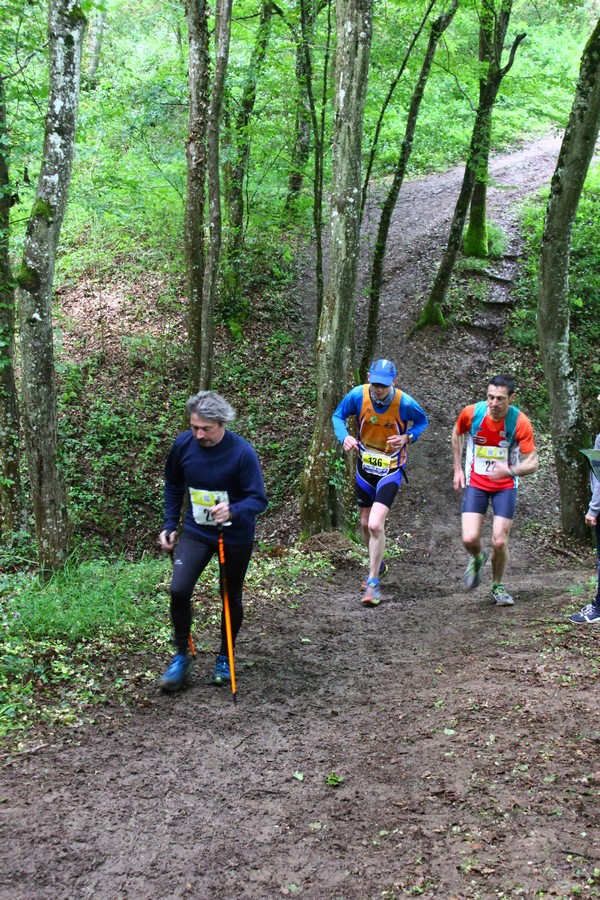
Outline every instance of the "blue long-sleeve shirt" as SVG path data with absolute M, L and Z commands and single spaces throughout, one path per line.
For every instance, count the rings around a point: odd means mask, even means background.
M 261 467 L 256 451 L 243 437 L 226 429 L 222 441 L 211 447 L 202 447 L 190 430 L 179 435 L 172 445 L 165 467 L 164 502 L 164 520 L 163 529 L 170 533 L 177 528 L 185 493 L 191 489 L 202 492 L 227 492 L 232 523 L 226 527 L 228 544 L 239 546 L 252 544 L 254 538 L 256 517 L 267 507 L 267 501 Z M 182 530 L 216 547 L 218 540 L 217 527 L 200 524 L 194 519 L 193 505 L 190 501 L 186 511 Z
M 351 390 L 342 400 L 332 415 L 332 421 L 335 434 L 341 444 L 349 434 L 346 424 L 347 418 L 354 416 L 358 419 L 362 408 L 363 392 L 363 386 L 359 385 Z M 403 391 L 400 403 L 400 416 L 403 422 L 411 423 L 408 428 L 408 432 L 412 437 L 415 442 L 428 425 L 428 419 L 424 411 L 414 399 Z M 375 408 L 382 414 L 386 412 L 395 396 L 392 390 L 387 401 Z

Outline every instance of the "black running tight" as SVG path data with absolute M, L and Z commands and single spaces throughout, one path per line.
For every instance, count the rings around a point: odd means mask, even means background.
M 191 599 L 196 583 L 212 557 L 219 551 L 215 548 L 184 533 L 182 533 L 173 556 L 174 565 L 170 589 L 171 599 L 171 617 L 174 630 L 175 642 L 178 652 L 187 652 L 192 619 L 192 610 Z M 234 645 L 243 619 L 242 593 L 245 576 L 252 553 L 252 545 L 240 547 L 228 547 L 225 534 L 225 564 L 232 633 Z M 221 621 L 221 654 L 227 655 L 227 646 L 225 620 L 222 614 Z

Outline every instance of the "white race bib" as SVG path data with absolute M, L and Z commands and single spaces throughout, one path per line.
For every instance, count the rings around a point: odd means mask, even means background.
M 361 461 L 363 469 L 370 474 L 381 475 L 387 474 L 390 470 L 393 457 L 374 451 L 366 450 L 361 453 Z
M 211 514 L 210 509 L 220 503 L 230 503 L 227 491 L 213 491 L 193 488 L 189 487 L 193 518 L 195 522 L 200 525 L 218 526 Z M 224 524 L 230 524 L 229 522 Z
M 508 448 L 504 447 L 482 446 L 476 444 L 474 458 L 474 472 L 479 475 L 490 476 L 494 471 L 497 463 L 508 465 Z

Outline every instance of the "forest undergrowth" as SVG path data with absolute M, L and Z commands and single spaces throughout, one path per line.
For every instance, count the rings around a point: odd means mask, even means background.
M 35 574 L 33 549 L 27 533 L 2 550 L 0 561 L 4 642 L 0 697 L 0 730 L 19 743 L 39 727 L 83 724 L 110 696 L 119 702 L 145 705 L 157 674 L 144 663 L 145 651 L 163 655 L 170 641 L 166 610 L 169 564 L 158 552 L 157 537 L 161 525 L 162 469 L 172 438 L 183 426 L 186 375 L 184 290 L 180 280 L 158 274 L 141 280 L 133 259 L 121 258 L 116 279 L 89 270 L 73 283 L 65 276 L 57 296 L 58 372 L 62 461 L 67 477 L 77 547 L 65 570 L 45 585 Z M 314 396 L 311 346 L 315 327 L 306 252 L 298 244 L 295 263 L 274 253 L 277 266 L 265 270 L 248 294 L 244 322 L 233 330 L 225 308 L 216 333 L 214 388 L 230 399 L 239 413 L 235 427 L 256 445 L 264 467 L 270 506 L 259 527 L 260 540 L 248 586 L 248 611 L 256 603 L 291 602 L 306 580 L 330 569 L 329 554 L 299 546 L 298 484 L 311 431 Z M 540 204 L 535 200 L 523 214 L 528 247 L 510 314 L 510 338 L 495 350 L 497 365 L 520 373 L 522 399 L 540 431 L 547 431 L 547 397 L 534 339 L 535 265 L 541 222 Z M 599 178 L 592 174 L 574 237 L 574 343 L 588 405 L 600 372 L 593 350 L 600 313 L 591 233 L 599 218 Z M 473 326 L 485 305 L 493 283 L 486 268 L 463 259 L 458 268 L 446 310 L 451 328 L 444 341 Z M 219 601 L 214 570 L 196 624 L 200 636 L 217 622 Z M 125 654 L 133 661 L 125 674 L 112 679 L 97 674 L 112 670 L 107 658 Z M 537 537 L 545 528 L 548 545 L 563 543 L 552 526 L 537 522 Z M 361 560 L 361 548 L 343 550 L 348 559 Z M 564 554 L 581 558 L 565 545 Z

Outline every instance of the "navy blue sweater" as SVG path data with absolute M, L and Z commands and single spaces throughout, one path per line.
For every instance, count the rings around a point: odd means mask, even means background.
M 232 522 L 225 529 L 227 543 L 238 546 L 251 544 L 254 539 L 255 519 L 267 506 L 263 477 L 257 453 L 247 441 L 236 433 L 226 430 L 221 441 L 213 447 L 202 447 L 190 430 L 179 435 L 173 443 L 165 466 L 164 519 L 163 529 L 170 533 L 177 528 L 185 493 L 193 489 L 205 492 L 227 491 Z M 184 519 L 183 531 L 216 546 L 218 541 L 217 527 L 200 524 L 195 520 L 191 501 L 189 501 Z

